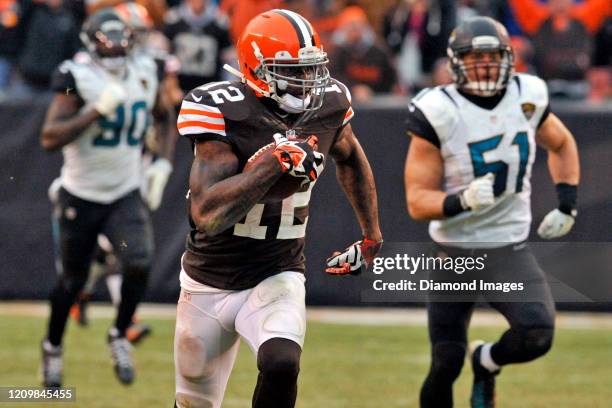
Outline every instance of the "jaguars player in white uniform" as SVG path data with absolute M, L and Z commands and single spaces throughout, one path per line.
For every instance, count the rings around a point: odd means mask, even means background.
M 141 186 L 141 193 L 150 211 L 156 211 L 161 203 L 165 187 L 173 168 L 169 159 L 159 156 L 162 142 L 167 155 L 172 158 L 178 134 L 174 125 L 176 114 L 173 106 L 179 92 L 178 100 L 182 99 L 182 92 L 177 84 L 176 74 L 179 65 L 178 60 L 167 52 L 169 48 L 168 40 L 158 31 L 154 30 L 152 18 L 145 7 L 132 1 L 116 5 L 113 10 L 123 19 L 131 31 L 132 36 L 130 58 L 136 63 L 144 63 L 143 71 L 151 73 L 151 59 L 156 63 L 159 92 L 158 107 L 167 113 L 168 118 L 163 124 L 170 128 L 161 128 L 150 123 L 145 135 L 144 148 L 142 159 L 143 182 Z M 116 259 L 112 245 L 104 235 L 100 235 L 87 282 L 77 301 L 71 309 L 70 314 L 78 324 L 84 326 L 88 325 L 87 308 L 89 300 L 94 293 L 99 280 L 104 277 L 113 305 L 118 306 L 121 300 L 122 275 L 120 269 L 116 267 Z M 134 345 L 138 344 L 151 333 L 152 327 L 142 322 L 134 314 L 134 320 L 127 331 L 127 338 Z M 58 195 L 52 192 L 53 185 L 49 192 L 51 197 Z M 157 135 L 171 136 L 162 138 Z
M 124 273 L 120 303 L 115 323 L 107 335 L 116 374 L 122 383 L 129 384 L 134 380 L 134 369 L 129 342 L 125 339 L 125 331 L 131 322 L 134 311 L 145 290 L 153 252 L 153 239 L 149 213 L 140 195 L 142 142 L 149 118 L 153 112 L 156 123 L 165 121 L 164 113 L 157 110 L 158 87 L 155 62 L 129 58 L 131 31 L 112 9 L 104 9 L 89 17 L 84 25 L 81 37 L 88 51 L 62 63 L 53 77 L 52 86 L 56 93 L 48 110 L 41 134 L 41 144 L 47 151 L 62 149 L 64 160 L 60 175 L 61 185 L 53 218 L 59 230 L 60 273 L 57 284 L 50 295 L 51 311 L 47 333 L 42 343 L 44 386 L 57 387 L 62 385 L 62 339 L 70 307 L 86 281 L 98 234 L 104 233 L 115 248 Z
M 550 110 L 546 85 L 539 77 L 513 73 L 513 55 L 506 29 L 495 20 L 485 17 L 475 17 L 459 25 L 450 36 L 448 49 L 454 84 L 424 90 L 412 100 L 407 126 L 411 141 L 405 168 L 407 200 L 410 215 L 416 220 L 430 220 L 429 232 L 439 255 L 448 257 L 488 255 L 485 271 L 490 278 L 528 282 L 532 291 L 530 299 L 502 302 L 489 298 L 490 304 L 508 320 L 510 327 L 496 343 L 473 343 L 471 358 L 474 373 L 471 406 L 477 408 L 493 407 L 495 378 L 503 365 L 530 361 L 545 354 L 551 348 L 554 329 L 554 303 L 543 273 L 525 243 L 531 224 L 530 197 L 531 190 L 530 179 L 537 144 L 548 152 L 548 167 L 558 193 L 559 206 L 547 215 L 538 227 L 538 234 L 545 239 L 558 238 L 568 233 L 574 222 L 579 171 L 579 163 L 576 144 L 570 132 Z M 475 302 L 437 301 L 431 293 L 428 303 L 429 332 L 432 349 L 431 367 L 421 391 L 420 402 L 423 408 L 445 408 L 453 406 L 452 387 L 461 370 L 466 352 L 468 324 Z

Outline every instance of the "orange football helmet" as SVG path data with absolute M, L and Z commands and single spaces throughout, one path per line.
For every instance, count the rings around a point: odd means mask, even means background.
M 258 96 L 270 97 L 278 103 L 281 108 L 293 113 L 316 110 L 322 106 L 324 91 L 330 77 L 327 67 L 328 61 L 327 54 L 323 51 L 318 34 L 307 20 L 297 13 L 282 9 L 275 9 L 260 14 L 252 19 L 245 28 L 237 43 L 237 49 L 240 71 L 226 67 L 229 71 L 238 76 L 254 90 Z

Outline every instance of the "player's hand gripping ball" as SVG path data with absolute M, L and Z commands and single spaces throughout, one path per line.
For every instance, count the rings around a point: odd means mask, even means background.
M 261 201 L 265 203 L 268 202 L 281 201 L 286 198 L 301 190 L 310 183 L 315 181 L 323 170 L 324 155 L 317 151 L 317 144 L 318 140 L 316 136 L 311 136 L 304 140 L 296 139 L 289 139 L 279 134 L 274 134 L 275 142 L 269 144 L 262 147 L 249 158 L 242 172 L 251 171 L 257 164 L 269 155 L 274 155 L 280 164 L 284 173 L 278 181 L 270 188 Z

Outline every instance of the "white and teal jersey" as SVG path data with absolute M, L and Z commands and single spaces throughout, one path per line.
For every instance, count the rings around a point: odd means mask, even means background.
M 531 191 L 530 176 L 536 153 L 535 135 L 541 120 L 548 110 L 548 93 L 545 83 L 533 75 L 517 74 L 509 83 L 504 96 L 495 107 L 489 110 L 475 104 L 458 92 L 455 85 L 432 88 L 421 92 L 412 102 L 423 114 L 437 135 L 439 146 L 444 163 L 444 191 L 453 194 L 466 189 L 475 178 L 491 173 L 495 174 L 494 193 L 496 198 L 494 205 L 479 211 L 468 211 L 446 219 L 431 221 L 428 232 L 434 241 L 467 248 L 500 246 L 525 240 L 529 234 L 531 219 L 530 197 Z
M 85 130 L 79 138 L 62 148 L 64 163 L 61 172 L 61 184 L 68 192 L 83 199 L 100 203 L 109 203 L 140 187 L 142 174 L 141 165 L 142 143 L 148 125 L 150 114 L 155 102 L 158 88 L 158 82 L 155 63 L 152 59 L 142 55 L 130 58 L 127 67 L 127 72 L 123 78 L 114 77 L 93 61 L 87 53 L 79 53 L 71 60 L 66 61 L 61 65 L 54 81 L 54 91 L 61 91 L 60 85 L 64 76 L 64 83 L 73 85 L 77 93 L 84 103 L 82 109 L 86 109 L 96 102 L 109 81 L 119 81 L 124 87 L 128 96 L 124 104 L 120 105 L 113 114 L 107 117 L 102 117 Z

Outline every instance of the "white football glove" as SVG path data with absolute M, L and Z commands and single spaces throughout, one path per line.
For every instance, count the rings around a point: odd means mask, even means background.
M 477 211 L 494 204 L 494 196 L 493 185 L 495 177 L 493 173 L 487 173 L 486 175 L 475 179 L 469 184 L 468 188 L 461 193 L 460 197 L 462 206 L 466 209 Z
M 537 232 L 540 237 L 544 239 L 553 239 L 561 237 L 567 234 L 573 226 L 575 222 L 575 218 L 571 215 L 565 214 L 558 209 L 554 209 L 547 214 L 539 225 Z
M 163 158 L 159 158 L 148 167 L 145 172 L 145 179 L 146 185 L 145 200 L 150 210 L 154 211 L 158 209 L 161 203 L 163 193 L 169 177 L 173 169 L 171 163 L 167 160 Z
M 94 108 L 103 116 L 109 116 L 114 113 L 118 106 L 125 102 L 127 94 L 124 88 L 118 82 L 110 82 L 103 90 L 94 105 Z
M 325 272 L 332 275 L 357 275 L 368 267 L 381 249 L 383 241 L 375 241 L 366 238 L 356 242 L 347 248 L 342 252 L 336 251 L 326 260 L 327 266 Z

